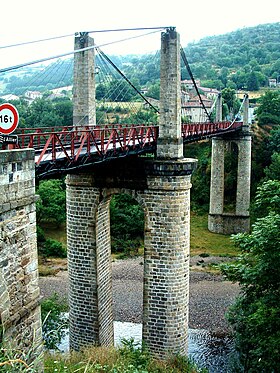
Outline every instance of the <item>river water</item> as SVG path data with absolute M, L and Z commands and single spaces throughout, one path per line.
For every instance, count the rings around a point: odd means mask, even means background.
M 230 373 L 230 360 L 234 350 L 232 340 L 226 336 L 220 336 L 212 334 L 209 331 L 201 329 L 189 329 L 189 336 L 188 351 L 189 357 L 200 367 L 208 368 L 209 373 Z M 122 322 L 114 321 L 114 342 L 116 347 L 121 344 L 121 339 L 128 339 L 133 338 L 135 342 L 140 344 L 142 340 L 142 324 L 127 322 Z M 69 338 L 68 333 L 59 347 L 60 351 L 65 352 L 69 351 Z

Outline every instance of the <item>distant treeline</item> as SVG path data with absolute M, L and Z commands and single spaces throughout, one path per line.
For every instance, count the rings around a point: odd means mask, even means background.
M 225 88 L 244 89 L 254 91 L 267 86 L 271 78 L 279 82 L 280 78 L 280 23 L 271 23 L 242 29 L 222 35 L 203 38 L 198 42 L 188 44 L 184 49 L 194 77 L 200 80 L 202 86 L 221 90 Z M 72 84 L 73 68 L 73 59 L 56 61 L 40 72 L 30 66 L 30 71 L 25 67 L 25 74 L 3 74 L 0 78 L 0 87 L 2 84 L 2 94 L 21 94 L 26 90 L 48 90 Z M 157 53 L 153 55 L 141 55 L 109 56 L 115 65 L 134 83 L 137 88 L 145 87 L 151 97 L 158 98 L 159 74 L 159 63 L 160 55 Z M 96 61 L 99 72 L 96 78 L 98 84 L 104 84 L 104 78 L 108 82 L 109 72 L 98 54 Z M 182 80 L 190 78 L 186 69 L 182 63 Z M 117 79 L 115 74 L 112 79 Z

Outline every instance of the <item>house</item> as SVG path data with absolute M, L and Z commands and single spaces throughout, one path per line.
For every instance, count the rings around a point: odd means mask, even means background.
M 198 95 L 196 93 L 190 92 L 189 91 L 189 96 L 185 96 L 183 97 L 188 99 L 187 100 L 183 99 L 181 102 L 181 111 L 183 122 L 187 121 L 188 122 L 195 123 L 199 122 L 202 123 L 208 121 L 208 117 L 202 105 Z M 207 112 L 210 113 L 213 105 L 213 100 L 209 99 L 205 96 L 204 95 L 200 95 L 201 98 L 205 108 L 206 108 Z
M 2 96 L 0 98 L 4 100 L 5 101 L 9 101 L 18 100 L 20 99 L 19 96 L 13 94 L 10 94 Z
M 24 95 L 25 99 L 26 99 L 31 102 L 38 98 L 42 98 L 42 96 L 43 96 L 41 92 L 37 91 L 26 91 Z
M 191 80 L 182 80 L 181 83 L 182 89 L 193 89 L 194 87 L 194 82 Z M 195 80 L 195 83 L 197 87 L 200 87 L 200 80 Z
M 216 99 L 218 96 L 220 92 L 219 90 L 212 88 L 203 87 L 199 87 L 199 91 L 203 93 L 208 99 L 212 100 L 216 100 Z
M 270 88 L 274 88 L 277 87 L 277 79 L 271 78 L 270 79 L 269 77 L 268 82 Z

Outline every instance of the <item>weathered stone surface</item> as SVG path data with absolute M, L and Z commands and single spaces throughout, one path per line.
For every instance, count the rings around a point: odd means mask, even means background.
M 67 190 L 67 231 L 68 253 L 69 285 L 70 325 L 70 348 L 78 350 L 85 345 L 99 343 L 103 345 L 113 345 L 114 340 L 113 331 L 112 300 L 111 259 L 109 208 L 109 198 L 102 201 L 100 190 L 93 185 L 93 179 L 91 175 L 68 175 L 66 180 Z
M 187 159 L 178 161 L 155 161 L 156 165 L 148 165 L 146 179 L 147 189 L 97 188 L 93 175 L 68 175 L 66 180 L 67 190 L 67 227 L 69 282 L 70 325 L 70 348 L 77 350 L 88 344 L 113 345 L 112 289 L 109 202 L 112 194 L 127 193 L 134 197 L 144 209 L 145 215 L 144 310 L 143 338 L 154 355 L 165 358 L 169 352 L 187 354 L 188 322 L 188 295 L 190 219 L 190 205 L 191 171 L 195 166 L 196 160 Z
M 74 69 L 73 100 L 73 124 L 80 126 L 91 124 L 92 125 L 96 125 L 95 103 L 95 78 L 94 55 L 94 50 L 93 48 L 81 53 L 76 53 L 74 56 Z M 86 33 L 81 33 L 75 37 L 75 50 L 92 46 L 94 45 L 94 40 Z
M 250 212 L 249 214 L 250 200 L 251 170 L 251 135 L 247 130 L 238 135 L 231 138 L 216 137 L 212 139 L 211 181 L 210 194 L 210 203 L 208 221 L 208 228 L 211 232 L 227 234 L 231 234 L 241 232 L 248 232 L 250 228 Z M 225 150 L 231 143 L 236 144 L 238 151 L 237 188 L 236 195 L 236 201 L 235 214 L 226 214 L 224 210 L 224 166 Z
M 0 236 L 1 240 L 0 251 L 0 319 L 5 331 L 4 337 L 6 341 L 16 345 L 20 343 L 20 348 L 29 352 L 32 346 L 39 354 L 42 341 L 41 322 L 39 302 L 38 267 L 36 230 L 35 197 L 35 175 L 34 150 L 23 150 L 0 151 L 0 184 L 2 192 L 0 202 Z M 38 367 L 38 372 L 42 368 Z

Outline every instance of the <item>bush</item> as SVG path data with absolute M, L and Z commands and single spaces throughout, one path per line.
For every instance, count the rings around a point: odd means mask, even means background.
M 37 226 L 37 241 L 38 243 L 42 243 L 46 241 L 45 234 L 43 230 L 40 226 Z
M 144 348 L 132 339 L 128 340 L 123 339 L 122 344 L 119 348 L 97 347 L 85 348 L 82 352 L 78 353 L 62 354 L 48 355 L 45 361 L 45 372 L 82 372 L 95 373 L 99 372 L 114 373 L 198 373 L 207 373 L 206 369 L 198 369 L 195 364 L 191 362 L 185 357 L 179 355 L 171 356 L 169 360 L 165 361 L 160 361 L 152 358 L 145 348 Z
M 125 256 L 137 253 L 142 244 L 144 235 L 144 213 L 142 207 L 133 198 L 126 194 L 120 194 L 112 197 L 110 207 L 111 225 L 112 247 L 112 252 L 117 253 L 123 252 Z
M 65 314 L 66 311 L 68 311 L 68 306 L 65 301 L 59 300 L 58 296 L 55 292 L 51 297 L 47 299 L 42 301 L 41 306 L 42 329 L 43 335 L 44 344 L 47 349 L 58 349 L 58 347 L 66 333 L 66 329 L 68 328 L 68 320 Z
M 36 203 L 37 219 L 37 223 L 52 223 L 59 227 L 66 219 L 66 197 L 65 186 L 62 180 L 57 180 L 45 180 L 41 181 L 36 191 L 39 194 L 40 198 Z
M 0 342 L 0 372 L 18 373 L 22 372 L 29 373 L 35 373 L 41 371 L 43 359 L 43 354 L 38 344 L 35 344 L 28 336 L 28 341 L 30 342 L 30 346 L 26 346 L 26 340 L 25 338 L 18 344 L 13 343 L 15 341 L 5 340 L 5 334 Z
M 45 257 L 55 257 L 64 258 L 67 256 L 67 252 L 65 248 L 62 243 L 56 240 L 48 238 L 40 245 L 38 250 L 41 255 Z

